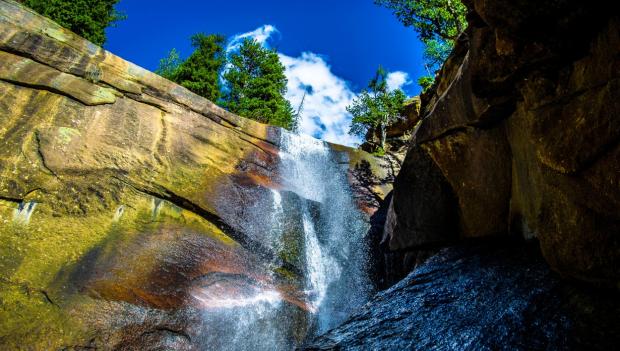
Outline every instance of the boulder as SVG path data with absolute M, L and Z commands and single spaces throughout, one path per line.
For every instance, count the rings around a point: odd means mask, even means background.
M 402 117 L 395 122 L 386 129 L 386 134 L 387 138 L 398 138 L 411 133 L 420 120 L 420 110 L 421 104 L 419 96 L 415 96 L 405 101 L 402 110 Z
M 379 293 L 363 308 L 352 316 L 348 321 L 307 343 L 301 350 L 422 350 L 426 349 L 453 350 L 612 350 L 619 341 L 617 315 L 620 311 L 617 296 L 612 292 L 594 291 L 566 283 L 551 271 L 540 255 L 536 243 L 497 242 L 455 246 L 444 249 L 391 288 Z
M 422 121 L 412 137 L 412 143 L 395 184 L 391 210 L 387 217 L 384 236 L 389 239 L 390 249 L 408 252 L 460 238 L 518 235 L 526 238 L 537 237 L 543 254 L 553 269 L 567 277 L 601 285 L 616 286 L 620 283 L 620 242 L 617 235 L 620 224 L 618 149 L 620 139 L 618 113 L 620 97 L 618 78 L 620 71 L 619 36 L 620 20 L 605 6 L 574 1 L 563 1 L 540 4 L 529 1 L 482 1 L 469 1 L 469 27 L 459 39 L 452 54 L 440 72 L 433 90 L 422 96 Z M 422 227 L 411 223 L 442 223 Z M 425 184 L 442 184 L 442 186 L 420 186 L 422 178 Z M 443 201 L 449 193 L 454 200 Z M 453 232 L 446 232 L 446 228 L 455 228 Z

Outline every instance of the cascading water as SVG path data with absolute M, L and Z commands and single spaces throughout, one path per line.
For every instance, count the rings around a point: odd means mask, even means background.
M 347 163 L 337 159 L 329 147 L 323 142 L 307 136 L 284 133 L 281 139 L 281 174 L 285 187 L 298 195 L 304 200 L 301 206 L 304 236 L 305 269 L 310 300 L 315 310 L 315 332 L 322 332 L 334 326 L 345 319 L 353 309 L 367 301 L 369 284 L 364 273 L 366 253 L 362 238 L 368 227 L 352 199 L 346 177 Z
M 342 322 L 355 309 L 367 301 L 370 285 L 364 272 L 366 253 L 363 237 L 369 226 L 353 201 L 347 180 L 348 163 L 338 158 L 343 155 L 333 151 L 323 142 L 307 136 L 283 133 L 281 137 L 279 174 L 283 186 L 281 190 L 257 190 L 252 199 L 235 213 L 236 226 L 259 241 L 278 256 L 272 262 L 274 272 L 283 260 L 297 267 L 302 276 L 301 286 L 307 302 L 307 312 L 291 306 L 279 292 L 267 287 L 253 285 L 240 294 L 225 297 L 208 295 L 206 289 L 217 292 L 220 285 L 225 285 L 231 277 L 215 278 L 207 284 L 205 290 L 194 294 L 195 299 L 206 298 L 210 306 L 202 318 L 204 349 L 249 350 L 292 350 L 307 338 L 327 330 Z M 228 208 L 223 213 L 232 213 L 234 209 Z

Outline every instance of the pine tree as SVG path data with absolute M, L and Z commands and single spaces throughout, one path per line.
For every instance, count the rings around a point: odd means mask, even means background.
M 191 36 L 192 45 L 196 50 L 184 61 L 179 61 L 177 52 L 173 49 L 167 58 L 161 60 L 159 68 L 156 72 L 169 79 L 183 86 L 189 90 L 214 102 L 217 102 L 221 96 L 221 88 L 219 82 L 219 77 L 226 61 L 225 48 L 224 50 L 225 39 L 222 35 L 216 34 L 207 35 L 201 33 Z
M 387 127 L 398 119 L 406 96 L 402 90 L 398 89 L 389 92 L 387 85 L 387 72 L 380 66 L 377 71 L 374 78 L 369 82 L 368 88 L 361 93 L 346 110 L 352 114 L 353 118 L 350 127 L 349 134 L 356 135 L 362 137 L 366 136 L 369 130 L 379 130 L 380 134 L 380 144 L 381 150 L 385 150 L 386 132 Z
M 159 65 L 155 72 L 161 76 L 170 80 L 174 80 L 174 75 L 183 61 L 180 58 L 179 52 L 174 48 L 169 52 L 168 56 L 160 60 Z
M 105 29 L 116 21 L 126 18 L 114 9 L 114 5 L 120 0 L 23 0 L 22 3 L 42 15 L 47 17 L 97 45 L 102 45 L 106 42 Z
M 281 63 L 276 51 L 265 48 L 255 40 L 247 38 L 243 41 L 238 51 L 231 54 L 229 58 L 229 64 L 224 74 L 224 78 L 226 82 L 226 92 L 223 99 L 223 105 L 230 111 L 239 115 L 262 122 L 290 129 L 293 127 L 293 112 L 290 102 L 285 99 L 287 79 L 284 73 L 285 68 Z

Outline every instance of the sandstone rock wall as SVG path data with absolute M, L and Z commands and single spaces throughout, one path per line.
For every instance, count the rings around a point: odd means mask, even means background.
M 515 235 L 538 240 L 545 258 L 551 267 L 565 276 L 599 284 L 617 286 L 620 276 L 620 89 L 620 20 L 606 4 L 574 1 L 540 2 L 536 1 L 469 1 L 469 29 L 460 37 L 452 55 L 440 72 L 434 91 L 422 97 L 422 122 L 414 135 L 402 169 L 395 182 L 395 188 L 385 226 L 384 241 L 389 253 L 398 253 L 396 265 L 407 271 L 415 260 L 404 259 L 424 248 L 441 246 L 451 242 L 471 238 Z
M 235 213 L 222 213 L 224 207 L 242 209 L 255 203 L 256 194 L 283 187 L 277 169 L 281 130 L 234 115 L 183 88 L 114 55 L 10 0 L 0 0 L 0 349 L 59 349 L 65 347 L 156 347 L 161 340 L 173 338 L 177 349 L 191 348 L 191 329 L 201 307 L 191 295 L 197 286 L 207 286 L 215 280 L 231 288 L 208 293 L 231 295 L 248 285 L 271 286 L 280 291 L 296 313 L 305 307 L 299 288 L 299 267 L 283 258 L 277 268 L 267 266 L 275 254 L 235 225 Z M 355 170 L 365 169 L 376 179 L 384 179 L 388 169 L 369 154 L 333 144 L 333 155 L 349 166 L 360 207 L 371 214 L 391 186 L 382 181 L 356 183 Z

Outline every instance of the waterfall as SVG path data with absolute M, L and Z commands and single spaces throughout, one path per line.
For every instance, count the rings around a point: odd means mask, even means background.
M 18 206 L 14 211 L 14 222 L 22 224 L 28 224 L 36 206 L 37 206 L 37 203 L 33 201 L 29 201 L 27 202 L 21 202 Z
M 366 264 L 366 253 L 363 238 L 369 227 L 352 198 L 347 180 L 348 162 L 342 159 L 343 155 L 333 151 L 323 142 L 310 137 L 282 132 L 280 147 L 278 172 L 282 186 L 280 190 L 262 188 L 253 190 L 253 202 L 244 204 L 244 209 L 224 208 L 222 213 L 235 213 L 234 224 L 275 253 L 277 257 L 272 264 L 275 272 L 281 259 L 298 268 L 302 275 L 300 285 L 308 305 L 308 312 L 292 306 L 275 290 L 250 284 L 243 291 L 232 296 L 221 296 L 220 287 L 230 295 L 224 286 L 233 280 L 234 290 L 241 284 L 232 277 L 211 277 L 203 289 L 193 293 L 193 297 L 209 306 L 203 317 L 203 344 L 204 349 L 243 350 L 292 350 L 307 338 L 334 327 L 343 321 L 356 309 L 367 301 L 370 285 L 364 271 Z
M 304 200 L 301 207 L 304 236 L 305 271 L 309 298 L 315 310 L 316 333 L 326 331 L 344 320 L 353 310 L 367 301 L 370 285 L 364 271 L 366 264 L 366 252 L 363 242 L 363 236 L 368 228 L 352 198 L 346 177 L 348 163 L 336 158 L 333 151 L 323 142 L 307 136 L 283 133 L 281 143 L 281 174 L 285 188 L 295 193 Z

